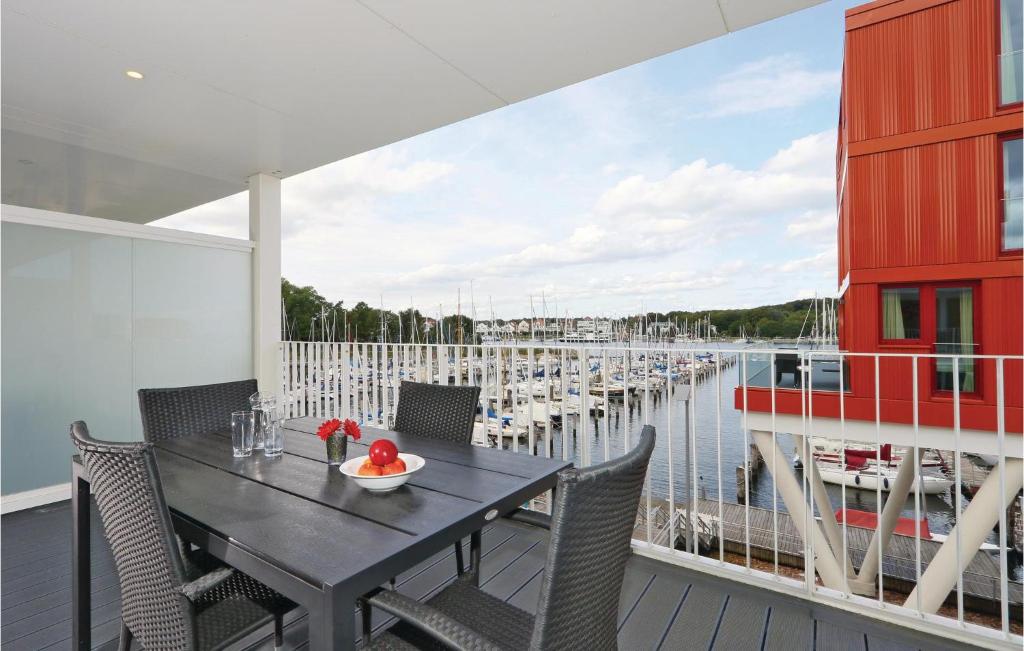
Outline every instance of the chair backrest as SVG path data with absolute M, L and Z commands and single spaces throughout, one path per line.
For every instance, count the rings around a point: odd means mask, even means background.
M 113 553 L 121 590 L 121 610 L 123 621 L 146 649 L 189 649 L 195 646 L 195 629 L 191 606 L 181 590 L 184 580 L 183 564 L 175 539 L 169 513 L 162 493 L 158 470 L 150 444 L 143 442 L 119 443 L 99 441 L 90 437 L 86 423 L 79 421 L 71 424 L 70 434 L 86 468 L 108 541 Z
M 394 427 L 396 432 L 466 444 L 471 444 L 475 417 L 480 391 L 479 386 L 453 386 L 401 381 Z
M 649 460 L 655 445 L 655 427 L 648 425 L 643 428 L 638 445 L 622 457 L 588 468 L 560 472 L 552 516 L 551 536 L 530 649 L 617 649 L 618 607 L 626 563 L 631 552 L 630 543 Z
M 197 434 L 202 435 L 229 430 L 232 411 L 250 410 L 249 397 L 258 390 L 256 379 L 205 385 L 173 388 L 139 389 L 138 394 L 144 439 L 151 442 Z

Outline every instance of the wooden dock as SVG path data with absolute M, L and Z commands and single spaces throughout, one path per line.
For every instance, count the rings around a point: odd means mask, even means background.
M 748 540 L 751 557 L 772 564 L 775 560 L 776 539 L 779 565 L 800 568 L 804 566 L 804 544 L 789 514 L 780 510 L 776 516 L 771 509 L 749 507 L 749 530 L 747 524 L 747 510 L 740 505 L 723 501 L 721 508 L 724 551 L 746 556 Z M 965 607 L 984 612 L 999 612 L 1000 588 L 999 556 L 978 551 L 964 570 L 963 587 Z M 892 535 L 883 558 L 883 585 L 886 589 L 909 594 L 916 583 L 916 545 L 913 536 Z M 696 533 L 704 550 L 713 549 L 712 556 L 718 551 L 719 502 L 700 498 L 697 503 L 699 521 Z M 847 553 L 855 568 L 859 568 L 870 542 L 874 530 L 846 526 Z M 656 533 L 653 543 L 668 545 L 668 503 L 657 500 L 652 502 L 652 524 Z M 1012 618 L 1021 619 L 1022 582 L 1010 580 L 1008 588 L 1009 608 Z M 676 547 L 685 547 L 688 504 L 676 502 Z M 931 540 L 920 540 L 921 574 L 925 571 L 942 544 Z M 646 540 L 646 522 L 638 523 L 635 537 Z

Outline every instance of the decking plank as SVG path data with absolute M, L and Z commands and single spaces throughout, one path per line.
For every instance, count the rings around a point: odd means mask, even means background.
M 396 587 L 401 593 L 418 600 L 423 600 L 434 594 L 455 578 L 456 573 L 454 546 L 414 567 L 403 576 L 396 577 Z M 483 532 L 481 539 L 481 548 L 482 558 L 486 559 L 495 550 L 515 537 L 515 532 L 494 528 Z M 382 612 L 374 612 L 372 626 L 375 631 L 393 621 L 392 617 Z M 469 540 L 463 542 L 465 559 L 469 559 Z M 361 635 L 361 617 L 357 626 Z
M 544 566 L 547 554 L 547 546 L 543 537 L 537 536 L 537 544 L 503 570 L 489 579 L 480 583 L 483 589 L 489 593 L 503 600 L 507 600 L 533 578 Z
M 866 647 L 868 651 L 920 651 L 918 647 L 909 645 L 883 637 L 867 634 Z
M 633 557 L 627 564 L 627 570 L 624 577 L 623 587 L 620 594 L 618 629 L 620 629 L 625 621 L 653 580 L 656 573 L 647 566 L 647 562 Z
M 729 600 L 719 626 L 713 648 L 717 650 L 726 651 L 733 649 L 759 649 L 763 640 L 769 612 L 768 606 L 765 602 L 745 596 L 732 596 Z
M 619 646 L 623 648 L 640 649 L 656 649 L 672 622 L 673 617 L 689 585 L 674 573 L 657 574 L 654 580 L 643 594 L 636 606 L 619 629 Z
M 826 620 L 816 620 L 815 639 L 815 649 L 828 649 L 838 651 L 866 651 L 865 634 Z
M 773 606 L 769 615 L 768 624 L 763 646 L 763 651 L 796 651 L 802 649 L 811 649 L 814 637 L 814 620 L 809 608 L 798 608 L 783 606 Z
M 5 626 L 36 613 L 60 606 L 70 608 L 72 597 L 70 583 L 66 587 L 38 596 L 18 601 L 18 596 L 24 593 L 17 593 L 10 598 L 4 600 L 4 608 L 0 616 L 0 620 Z M 98 577 L 93 577 L 91 585 L 91 593 L 95 600 L 96 594 L 112 586 L 118 586 L 117 576 L 112 567 L 110 572 Z
M 716 630 L 720 612 L 724 606 L 727 595 L 715 588 L 703 583 L 693 583 L 662 643 L 661 649 L 708 649 Z

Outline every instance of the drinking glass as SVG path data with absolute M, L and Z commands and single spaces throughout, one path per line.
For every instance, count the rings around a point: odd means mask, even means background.
M 247 457 L 251 455 L 253 448 L 253 439 L 255 428 L 255 419 L 254 412 L 250 411 L 236 411 L 231 414 L 233 457 Z
M 283 431 L 276 417 L 276 408 L 269 411 L 265 412 L 267 419 L 263 430 L 264 444 L 264 453 L 266 457 L 276 457 L 282 454 L 284 445 L 283 436 Z

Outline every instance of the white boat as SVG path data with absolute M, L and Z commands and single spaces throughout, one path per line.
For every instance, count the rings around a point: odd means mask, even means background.
M 499 427 L 499 421 L 493 418 L 488 419 L 486 430 L 486 434 L 483 434 L 484 430 L 483 424 L 479 422 L 474 423 L 474 433 L 473 438 L 474 442 L 485 438 L 490 441 L 498 441 L 498 439 L 512 439 L 516 437 L 522 440 L 528 438 L 529 431 L 526 425 L 521 423 L 514 427 L 510 421 L 510 416 L 500 418 L 500 430 Z
M 615 382 L 610 382 L 607 387 L 607 394 L 609 399 L 623 399 L 625 394 L 625 387 L 623 384 Z M 593 396 L 604 396 L 606 390 L 604 384 L 593 384 L 589 386 L 589 393 Z
M 568 394 L 564 403 L 565 408 L 564 413 L 572 415 L 580 415 L 580 396 L 576 394 Z M 604 414 L 604 401 L 602 397 L 588 396 L 586 402 L 589 413 L 600 416 Z M 552 404 L 561 404 L 552 402 Z
M 866 466 L 859 468 L 844 467 L 838 464 L 820 463 L 816 465 L 823 481 L 856 489 L 875 491 L 880 489 L 887 493 L 895 482 L 896 474 L 895 469 L 870 467 Z M 953 481 L 941 476 L 931 475 L 921 475 L 918 481 L 910 488 L 914 492 L 923 487 L 923 494 L 935 495 L 945 493 L 953 485 Z
M 873 444 L 862 443 L 848 440 L 845 444 L 845 455 L 847 463 L 858 463 L 855 459 L 862 459 L 870 466 L 879 465 L 895 470 L 905 459 L 914 460 L 908 449 L 902 448 L 895 448 L 888 444 L 882 445 L 880 450 Z M 811 437 L 812 455 L 820 463 L 840 464 L 843 460 L 842 456 L 844 449 L 842 441 L 820 437 Z M 942 460 L 932 455 L 927 455 L 923 450 L 919 452 L 918 461 L 923 468 L 941 468 Z M 794 455 L 794 467 L 801 467 L 801 462 L 799 456 Z
M 534 401 L 532 413 L 533 421 L 537 427 L 546 427 L 548 415 L 552 421 L 557 422 L 561 421 L 561 403 L 553 401 L 550 404 L 543 401 Z M 518 419 L 520 423 L 528 423 L 530 419 L 530 409 L 528 403 L 521 403 L 518 407 Z

